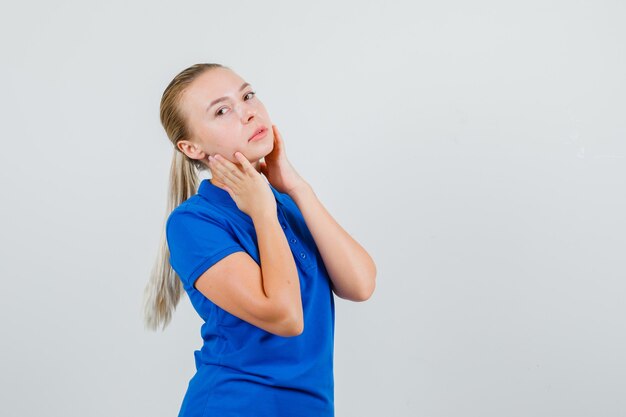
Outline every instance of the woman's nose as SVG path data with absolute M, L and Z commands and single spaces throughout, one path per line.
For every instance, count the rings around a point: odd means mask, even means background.
M 252 109 L 254 108 L 249 107 L 245 106 L 247 107 L 243 107 L 242 112 L 242 118 L 244 122 L 248 122 L 250 119 L 256 115 L 256 110 Z

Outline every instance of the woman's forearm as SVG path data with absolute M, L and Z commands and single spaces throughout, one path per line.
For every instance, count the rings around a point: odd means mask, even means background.
M 363 301 L 368 299 L 374 291 L 376 282 L 376 266 L 372 258 L 364 248 L 346 231 L 340 226 L 322 204 L 310 185 L 305 183 L 293 191 L 290 196 L 296 202 L 314 239 L 331 279 L 333 290 L 339 297 L 354 301 Z
M 298 270 L 286 237 L 275 213 L 264 213 L 252 217 L 257 236 L 262 274 L 262 283 L 265 294 L 278 308 L 281 313 L 277 320 L 283 320 L 287 322 L 286 327 L 290 328 L 297 334 L 301 333 L 303 328 L 303 311 Z

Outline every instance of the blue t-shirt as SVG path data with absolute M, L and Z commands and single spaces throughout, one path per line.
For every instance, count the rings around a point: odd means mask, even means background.
M 171 265 L 180 278 L 193 306 L 204 322 L 201 327 L 202 349 L 194 351 L 196 372 L 189 382 L 186 394 L 182 402 L 179 416 L 218 417 L 279 417 L 283 416 L 316 417 L 334 417 L 334 387 L 333 360 L 335 313 L 334 300 L 329 276 L 317 247 L 298 207 L 288 194 L 279 192 L 268 182 L 277 202 L 277 216 L 292 251 L 299 275 L 304 317 L 304 330 L 299 336 L 283 337 L 270 333 L 235 316 L 213 303 L 194 287 L 194 283 L 207 269 L 226 256 L 237 251 L 246 251 L 260 266 L 260 260 L 255 228 L 250 216 L 240 210 L 228 192 L 212 184 L 209 179 L 203 179 L 197 193 L 173 210 L 166 221 L 166 233 Z

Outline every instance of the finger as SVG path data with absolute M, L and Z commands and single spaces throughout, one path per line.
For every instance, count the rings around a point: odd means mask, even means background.
M 229 189 L 229 187 L 225 185 L 225 184 L 220 181 L 216 179 L 215 184 L 216 185 L 220 188 L 225 189 L 225 190 Z
M 282 136 L 278 129 L 276 125 L 272 125 L 273 131 L 274 133 L 275 143 L 279 150 L 283 147 L 283 141 Z
M 222 182 L 218 180 L 216 178 L 214 175 L 213 179 L 216 179 L 215 182 L 214 186 L 215 185 L 219 188 L 223 189 L 228 192 L 231 196 L 232 198 L 233 194 L 231 188 L 226 185 Z
M 253 173 L 252 171 L 256 172 L 255 168 L 253 167 L 249 161 L 241 152 L 238 151 L 234 154 L 236 159 L 240 162 L 245 173 Z
M 232 190 L 236 185 L 230 179 L 225 177 L 222 172 L 220 168 L 220 164 L 215 161 L 215 158 L 211 157 L 209 160 L 210 170 L 212 175 L 212 179 L 215 179 L 215 182 L 218 187 L 223 189 L 227 191 Z
M 215 167 L 225 181 L 227 185 L 236 185 L 243 179 L 243 175 L 240 170 L 237 166 L 220 155 L 216 154 L 213 158 L 213 162 L 215 163 Z
M 226 158 L 219 154 L 215 154 L 214 160 L 224 167 L 224 168 L 228 170 L 239 177 L 239 178 L 243 178 L 242 171 L 240 167 L 235 163 Z
M 214 181 L 215 185 L 216 185 L 221 188 L 222 188 L 223 184 L 223 178 L 217 166 L 217 164 L 212 156 L 209 156 L 209 169 L 211 173 L 211 178 L 216 181 Z

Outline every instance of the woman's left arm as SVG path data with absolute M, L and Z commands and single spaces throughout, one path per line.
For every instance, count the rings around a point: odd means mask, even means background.
M 352 301 L 364 301 L 370 298 L 375 288 L 376 266 L 373 260 L 363 247 L 350 236 L 334 219 L 322 204 L 309 184 L 303 181 L 288 194 L 296 202 L 314 239 L 332 281 L 332 289 L 337 296 Z

